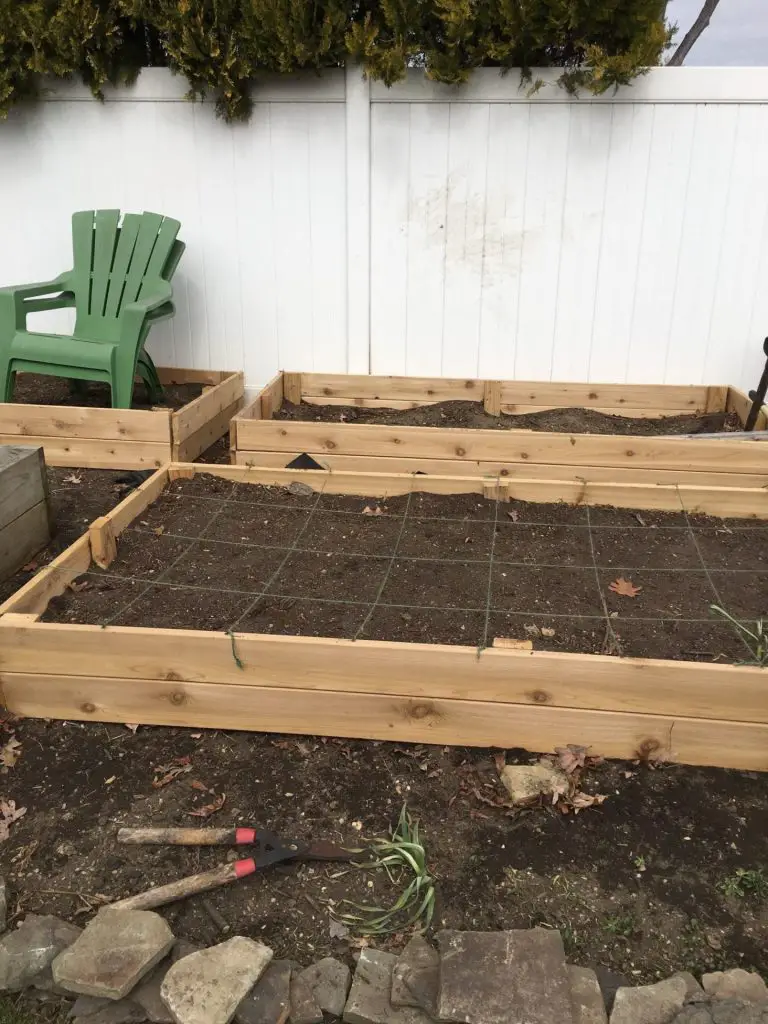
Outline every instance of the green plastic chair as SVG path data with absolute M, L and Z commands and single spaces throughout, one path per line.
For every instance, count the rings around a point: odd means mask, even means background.
M 66 377 L 78 381 L 103 381 L 110 384 L 113 408 L 130 408 L 135 375 L 144 379 L 152 397 L 162 388 L 152 359 L 143 347 L 152 324 L 174 314 L 170 281 L 186 246 L 176 238 L 181 223 L 154 213 L 125 214 L 120 225 L 120 210 L 80 211 L 72 216 L 73 269 L 48 282 L 0 289 L 0 395 L 11 402 L 16 372 L 23 371 Z M 26 329 L 26 317 L 29 312 L 75 306 L 77 319 L 71 336 L 36 333 Z

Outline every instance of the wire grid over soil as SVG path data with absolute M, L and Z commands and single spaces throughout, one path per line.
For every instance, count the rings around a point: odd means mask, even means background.
M 719 604 L 736 618 L 751 623 L 768 612 L 768 523 L 753 519 L 722 519 L 680 512 L 661 512 L 487 499 L 474 495 L 436 495 L 417 491 L 383 500 L 236 483 L 205 474 L 175 482 L 120 536 L 118 557 L 106 571 L 93 568 L 62 596 L 51 601 L 43 619 L 53 621 L 456 644 L 486 648 L 499 636 L 533 640 L 536 649 L 723 662 L 748 660 L 751 654 L 732 626 L 711 617 L 710 604 Z M 623 577 L 638 589 L 634 598 L 613 592 L 610 585 Z

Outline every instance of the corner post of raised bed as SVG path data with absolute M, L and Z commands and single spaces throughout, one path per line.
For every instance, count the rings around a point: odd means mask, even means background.
M 284 400 L 293 404 L 300 404 L 302 395 L 302 377 L 301 373 L 283 372 L 283 396 Z
M 501 396 L 502 382 L 499 380 L 484 380 L 483 399 L 483 405 L 485 413 L 495 416 L 499 416 L 501 412 Z
M 272 419 L 273 414 L 279 409 L 284 399 L 284 381 L 285 375 L 281 370 L 264 388 L 260 394 L 261 418 L 265 420 Z
M 95 520 L 90 524 L 88 532 L 90 543 L 92 560 L 102 569 L 107 569 L 117 556 L 117 543 L 114 528 L 110 518 L 102 516 Z

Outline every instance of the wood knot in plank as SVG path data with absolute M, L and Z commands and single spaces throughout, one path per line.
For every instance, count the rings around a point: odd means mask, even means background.
M 410 718 L 422 721 L 429 718 L 439 718 L 439 713 L 433 704 L 429 702 L 409 702 L 406 706 L 406 715 Z
M 184 704 L 187 700 L 186 694 L 181 691 L 174 691 L 170 696 L 169 701 L 174 705 L 179 706 Z
M 529 454 L 526 452 L 521 452 L 519 457 L 523 460 L 527 460 L 529 458 Z
M 459 446 L 455 448 L 455 454 L 460 457 L 462 457 L 466 455 L 466 451 L 463 447 Z
M 182 681 L 182 676 L 174 671 L 169 671 L 162 677 L 168 681 Z
M 629 457 L 631 457 L 635 455 L 635 454 L 634 450 L 628 449 L 625 454 Z
M 84 713 L 91 714 L 95 712 L 96 708 L 94 704 L 90 702 L 85 702 L 80 706 L 80 710 Z
M 590 391 L 592 392 L 589 392 L 588 397 L 590 400 L 594 400 L 598 398 L 598 393 L 594 391 Z
M 543 690 L 535 690 L 528 693 L 528 696 L 531 701 L 538 704 L 548 704 L 551 698 L 549 694 Z
M 329 450 L 332 450 L 336 448 L 336 443 L 330 440 L 328 440 L 324 442 L 324 447 Z

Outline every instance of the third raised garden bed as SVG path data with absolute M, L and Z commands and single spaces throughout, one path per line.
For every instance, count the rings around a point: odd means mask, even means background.
M 233 421 L 231 435 L 233 461 L 241 465 L 295 466 L 365 471 L 520 476 L 534 463 L 552 478 L 676 483 L 681 473 L 699 473 L 699 484 L 757 487 L 768 483 L 768 445 L 738 436 L 751 403 L 745 393 L 727 386 L 672 386 L 505 382 L 467 379 L 390 377 L 281 373 Z M 734 438 L 710 439 L 691 435 L 734 431 Z M 756 432 L 765 436 L 766 416 L 760 413 Z

